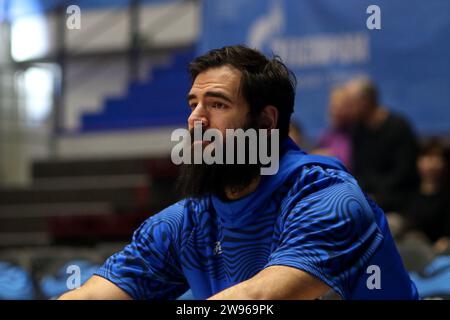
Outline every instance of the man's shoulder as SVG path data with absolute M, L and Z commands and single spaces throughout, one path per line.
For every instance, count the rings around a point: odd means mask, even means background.
M 296 181 L 296 185 L 291 188 L 284 201 L 280 221 L 290 221 L 294 223 L 306 224 L 310 228 L 325 228 L 337 225 L 348 227 L 348 231 L 362 236 L 367 232 L 378 232 L 377 214 L 365 194 L 352 175 L 345 171 L 331 168 L 326 168 L 316 165 L 304 167 L 299 174 Z
M 405 116 L 400 113 L 392 111 L 389 111 L 388 117 L 387 117 L 386 121 L 386 125 L 390 128 L 397 131 L 412 131 L 412 127 L 411 127 L 410 123 Z
M 168 217 L 172 217 L 176 219 L 181 219 L 184 213 L 184 208 L 186 207 L 187 199 L 182 199 L 163 209 L 158 213 L 152 217 L 150 218 L 159 219 L 163 219 Z
M 157 223 L 162 222 L 171 223 L 178 226 L 179 228 L 190 225 L 195 224 L 196 217 L 203 213 L 208 211 L 211 205 L 208 196 L 203 198 L 187 198 L 180 200 L 165 208 L 160 211 L 146 220 L 147 223 Z
M 363 199 L 364 195 L 355 178 L 348 172 L 342 169 L 330 167 L 325 164 L 315 163 L 305 165 L 294 175 L 289 187 L 289 191 L 286 196 L 286 198 L 295 198 L 298 202 L 309 196 L 320 192 L 333 193 L 339 193 L 338 189 L 344 188 L 350 191 L 353 195 Z
M 183 199 L 163 209 L 157 213 L 151 216 L 144 221 L 138 230 L 146 232 L 150 229 L 153 229 L 158 226 L 160 228 L 168 228 L 172 230 L 176 229 L 180 229 L 183 224 L 185 213 L 186 200 Z
M 342 167 L 340 168 L 332 164 L 333 162 L 338 160 L 330 157 L 321 157 L 328 161 L 323 162 L 315 160 L 316 155 L 313 159 L 310 163 L 306 162 L 299 171 L 296 175 L 295 179 L 295 183 L 302 186 L 306 186 L 312 184 L 317 184 L 323 187 L 325 187 L 333 183 L 356 183 L 355 178 L 347 171 Z

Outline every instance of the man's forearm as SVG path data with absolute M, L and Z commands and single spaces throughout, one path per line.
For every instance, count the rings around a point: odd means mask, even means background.
M 127 293 L 111 282 L 101 277 L 97 276 L 93 276 L 82 286 L 78 289 L 73 290 L 68 292 L 64 294 L 57 299 L 61 300 L 124 300 L 133 299 Z
M 72 290 L 65 293 L 58 298 L 58 300 L 91 300 L 88 294 L 87 295 L 85 291 L 78 289 L 74 289 L 76 290 Z
M 207 300 L 261 300 L 264 298 L 258 295 L 258 292 L 254 290 L 254 286 L 250 280 L 247 280 L 224 290 L 216 294 Z
M 305 299 L 315 299 L 321 296 L 330 290 L 328 286 L 318 279 L 303 271 L 288 267 L 280 266 L 274 266 L 265 269 L 250 279 L 224 290 L 209 298 L 211 300 L 272 300 Z

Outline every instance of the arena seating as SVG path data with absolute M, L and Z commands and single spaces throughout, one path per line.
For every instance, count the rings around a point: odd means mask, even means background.
M 102 241 L 104 236 L 111 240 L 118 239 L 128 239 L 135 228 L 147 217 L 174 201 L 173 182 L 177 173 L 177 167 L 172 164 L 169 158 L 132 158 L 128 159 L 108 159 L 40 161 L 33 164 L 33 181 L 31 187 L 0 190 L 0 246 L 29 245 L 46 245 L 59 240 L 79 240 Z
M 158 66 L 151 70 L 148 81 L 143 83 L 133 82 L 130 83 L 127 94 L 123 97 L 117 98 L 107 98 L 101 112 L 94 114 L 87 114 L 83 116 L 81 132 L 90 132 L 110 130 L 126 130 L 139 128 L 169 126 L 185 124 L 188 113 L 186 98 L 190 82 L 187 67 L 188 63 L 193 59 L 194 50 L 175 54 L 172 63 L 168 66 Z

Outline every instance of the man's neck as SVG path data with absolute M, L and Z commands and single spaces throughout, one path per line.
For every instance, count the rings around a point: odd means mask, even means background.
M 238 192 L 233 191 L 230 189 L 225 190 L 225 195 L 228 200 L 232 201 L 237 200 L 251 193 L 256 190 L 260 182 L 260 176 L 258 176 L 244 189 Z

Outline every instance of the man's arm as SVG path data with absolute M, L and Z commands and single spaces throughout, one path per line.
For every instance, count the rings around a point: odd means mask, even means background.
M 111 282 L 101 277 L 93 275 L 83 286 L 79 288 L 68 292 L 59 297 L 58 300 L 131 300 L 132 298 L 127 293 Z
M 306 299 L 316 299 L 327 293 L 330 289 L 324 282 L 306 272 L 295 268 L 284 266 L 271 266 L 261 271 L 252 278 L 220 292 L 208 299 L 213 300 L 269 300 L 283 300 Z

